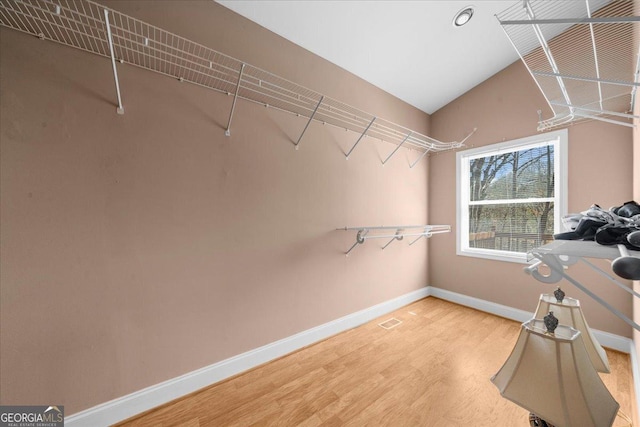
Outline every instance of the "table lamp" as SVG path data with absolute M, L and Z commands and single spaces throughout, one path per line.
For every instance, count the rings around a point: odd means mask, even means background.
M 533 319 L 523 324 L 516 344 L 511 354 L 501 368 L 491 379 L 505 398 L 530 411 L 530 421 L 532 426 L 584 427 L 611 427 L 616 416 L 619 406 L 603 383 L 592 364 L 584 344 L 582 333 L 574 328 L 558 324 L 558 319 L 551 313 L 543 320 Z
M 558 320 L 561 325 L 569 326 L 581 332 L 583 341 L 591 361 L 595 369 L 599 372 L 606 373 L 610 373 L 609 362 L 605 351 L 594 336 L 587 324 L 582 311 L 579 300 L 572 298 L 566 297 L 563 291 L 558 287 L 553 295 L 549 294 L 541 294 L 534 318 L 541 319 L 551 311 Z

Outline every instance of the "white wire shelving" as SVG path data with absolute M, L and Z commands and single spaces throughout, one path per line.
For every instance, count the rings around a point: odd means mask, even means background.
M 633 126 L 633 108 L 640 77 L 640 56 L 636 34 L 640 34 L 640 17 L 636 15 L 640 6 L 637 0 L 590 0 L 572 1 L 518 0 L 509 8 L 497 15 L 498 20 L 545 97 L 554 114 L 552 118 L 544 120 L 540 117 L 538 129 L 542 131 L 569 124 L 578 120 L 593 119 L 625 126 Z
M 335 229 L 342 231 L 356 231 L 356 241 L 345 253 L 346 257 L 359 244 L 363 244 L 366 240 L 380 238 L 390 239 L 382 248 L 383 250 L 393 242 L 397 240 L 400 241 L 407 237 L 416 237 L 408 245 L 412 245 L 422 238 L 429 238 L 435 234 L 446 233 L 451 231 L 450 225 L 410 225 L 406 226 L 384 226 L 362 227 L 346 227 Z M 389 235 L 394 229 L 395 233 Z M 372 230 L 374 232 L 369 234 Z
M 297 150 L 310 123 L 314 121 L 353 131 L 359 136 L 346 155 L 347 159 L 365 136 L 398 145 L 382 163 L 386 163 L 401 146 L 416 149 L 419 154 L 412 167 L 428 153 L 459 148 L 473 132 L 462 141 L 442 142 L 336 100 L 227 55 L 89 0 L 1 0 L 0 5 L 0 25 L 111 59 L 116 88 L 118 114 L 125 114 L 117 73 L 117 63 L 132 65 L 233 96 L 233 101 L 225 132 L 229 137 L 237 99 L 242 99 L 307 118 L 306 126 L 294 144 Z

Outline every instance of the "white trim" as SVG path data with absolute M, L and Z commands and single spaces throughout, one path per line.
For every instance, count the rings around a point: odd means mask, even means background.
M 430 287 L 429 294 L 435 297 L 499 316 L 520 322 L 524 322 L 531 319 L 534 313 L 499 304 L 435 287 Z M 591 328 L 595 337 L 602 346 L 625 353 L 631 354 L 634 349 L 633 341 L 628 338 Z M 634 371 L 634 378 L 637 385 L 640 380 L 640 372 L 637 377 Z
M 556 183 L 556 187 L 559 191 L 561 195 L 556 202 L 557 204 L 557 214 L 554 219 L 558 223 L 558 228 L 560 230 L 561 218 L 568 213 L 568 199 L 569 195 L 568 184 L 568 160 L 569 156 L 568 149 L 568 132 L 565 128 L 565 133 L 561 135 L 560 142 L 557 147 L 558 153 L 555 163 L 555 176 L 560 180 Z
M 519 322 L 525 322 L 531 319 L 534 313 L 499 304 L 439 288 L 430 286 L 429 295 L 461 305 Z
M 423 298 L 429 296 L 429 288 L 425 287 L 393 299 L 299 333 L 197 370 L 96 406 L 65 418 L 65 426 L 70 427 L 90 427 L 107 426 L 127 419 L 131 417 L 235 375 L 347 330 L 354 328 Z
M 630 354 L 634 346 L 633 340 L 629 338 L 624 337 L 595 329 L 592 328 L 592 331 L 595 337 L 602 346 L 625 353 Z
M 540 197 L 538 198 L 533 198 L 511 199 L 493 199 L 489 200 L 469 201 L 467 206 L 473 206 L 484 205 L 486 206 L 504 204 L 524 204 L 531 203 L 554 202 L 556 198 L 550 197 Z
M 637 414 L 640 418 L 640 361 L 638 358 L 638 354 L 635 346 L 632 342 L 630 354 L 630 358 L 632 370 L 632 374 L 634 386 L 634 390 L 636 399 L 636 408 Z
M 498 155 L 510 153 L 514 151 L 520 151 L 538 147 L 543 142 L 553 140 L 563 136 L 562 134 L 568 134 L 567 128 L 555 131 L 539 134 L 503 142 L 490 144 L 464 150 L 458 152 L 471 159 L 475 159 L 485 157 L 487 153 Z
M 461 251 L 458 255 L 481 258 L 492 260 L 510 262 L 524 264 L 533 264 L 537 259 L 529 260 L 527 254 L 516 252 L 505 251 L 476 248 L 466 248 L 461 250 Z
M 74 414 L 65 418 L 65 426 L 70 427 L 92 427 L 107 426 L 119 422 L 230 377 L 342 332 L 361 325 L 428 296 L 432 296 L 523 323 L 532 317 L 533 313 L 434 287 L 429 286 L 299 333 L 197 370 Z M 595 336 L 603 346 L 631 354 L 632 369 L 636 390 L 640 390 L 640 367 L 633 343 L 630 339 L 597 330 L 593 330 Z M 635 393 L 638 398 L 640 408 L 640 393 Z

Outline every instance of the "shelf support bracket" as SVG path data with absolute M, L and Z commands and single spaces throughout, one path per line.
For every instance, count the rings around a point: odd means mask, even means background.
M 402 235 L 403 230 L 402 229 L 398 229 L 396 232 L 394 237 L 387 243 L 382 247 L 382 251 L 394 241 L 397 240 L 402 240 L 404 237 L 403 233 Z
M 231 135 L 230 130 L 230 128 L 238 96 L 243 74 L 244 69 L 246 64 L 243 63 L 240 69 L 239 75 L 236 87 L 229 118 L 227 126 L 225 132 L 225 136 L 229 136 Z
M 356 241 L 351 247 L 345 254 L 348 258 L 350 252 L 359 244 L 363 244 L 366 239 L 366 235 L 368 234 L 369 230 L 367 229 L 362 229 L 360 230 L 359 230 L 356 236 Z
M 419 240 L 426 236 L 426 232 L 425 234 L 423 234 L 415 239 L 411 242 L 410 241 L 409 246 L 413 245 L 415 243 Z
M 117 114 L 122 115 L 124 114 L 124 108 L 122 104 L 121 96 L 117 71 L 113 42 L 112 34 L 110 26 L 109 17 L 109 11 L 106 9 L 104 9 L 105 22 L 107 33 L 112 65 L 114 76 L 118 105 L 117 110 Z
M 346 158 L 348 161 L 350 153 L 354 150 L 361 140 L 366 134 L 369 129 L 373 124 L 376 119 L 376 117 L 373 117 L 373 118 L 369 124 L 365 129 L 356 142 L 346 155 Z
M 431 231 L 428 228 L 424 230 L 423 234 L 422 234 L 418 237 L 409 243 L 409 247 L 418 241 L 423 238 L 430 238 L 432 235 Z
M 405 142 L 409 139 L 413 132 L 409 132 L 402 142 L 398 145 L 386 159 L 382 162 L 383 166 L 384 166 L 387 161 L 396 153 Z
M 318 110 L 324 99 L 324 96 L 321 96 L 320 100 L 316 106 L 307 123 L 297 141 L 295 144 L 295 149 L 298 150 L 298 146 L 307 129 L 309 126 Z
M 426 149 L 421 156 L 410 165 L 410 168 L 413 168 L 430 150 L 428 149 Z

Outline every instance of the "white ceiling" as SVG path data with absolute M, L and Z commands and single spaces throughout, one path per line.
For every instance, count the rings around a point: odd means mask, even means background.
M 520 0 L 491 1 L 487 0 L 414 1 L 312 0 L 216 0 L 221 4 L 306 49 L 345 69 L 427 113 L 431 114 L 518 59 L 518 55 L 494 16 Z M 475 12 L 471 21 L 462 27 L 454 27 L 451 22 L 458 11 L 473 4 Z

